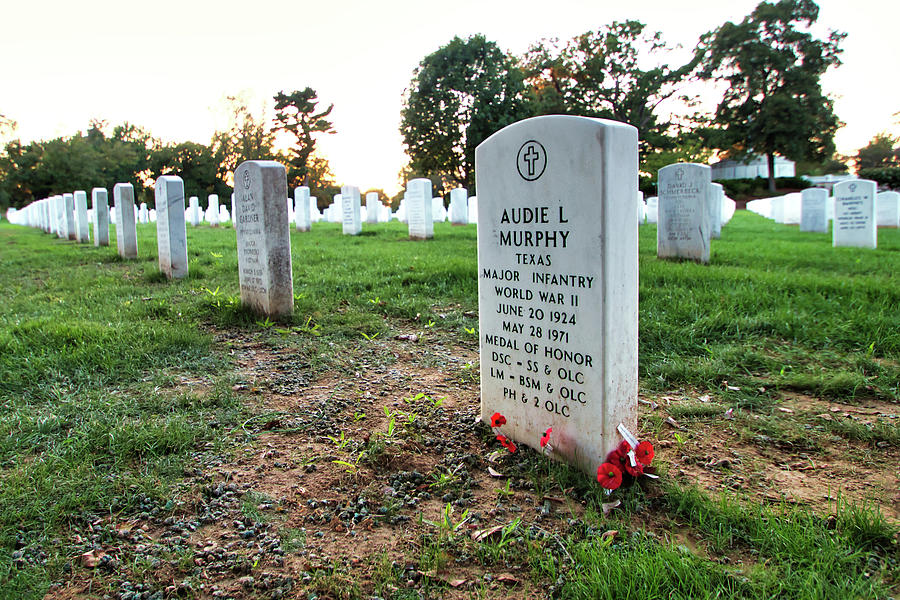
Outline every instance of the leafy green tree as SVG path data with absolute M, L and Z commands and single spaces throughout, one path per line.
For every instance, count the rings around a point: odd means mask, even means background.
M 415 70 L 409 88 L 404 92 L 400 129 L 413 172 L 436 176 L 448 187 L 464 186 L 474 191 L 474 153 L 476 146 L 495 132 L 525 116 L 523 76 L 514 59 L 482 35 L 475 35 L 466 39 L 455 37 L 447 44 L 423 59 Z
M 731 157 L 738 158 L 754 153 L 764 154 L 768 159 L 770 192 L 775 190 L 774 157 L 776 153 L 793 160 L 824 160 L 834 153 L 834 135 L 840 123 L 833 109 L 833 102 L 821 89 L 820 78 L 830 67 L 839 65 L 840 43 L 846 34 L 830 31 L 826 39 L 817 39 L 807 30 L 818 20 L 819 8 L 812 0 L 781 0 L 776 3 L 762 2 L 741 23 L 728 22 L 703 37 L 698 48 L 704 67 L 702 77 L 727 82 L 728 87 L 717 109 L 708 138 L 712 146 L 726 151 Z
M 892 167 L 900 166 L 900 137 L 892 136 L 885 131 L 876 135 L 869 141 L 867 145 L 859 149 L 854 159 L 857 169 L 861 169 Z
M 334 104 L 329 105 L 327 109 L 317 112 L 317 92 L 308 86 L 303 90 L 297 90 L 289 93 L 279 92 L 274 96 L 277 125 L 276 129 L 287 133 L 294 137 L 294 144 L 288 149 L 286 157 L 287 179 L 290 187 L 309 183 L 310 169 L 309 160 L 315 149 L 317 134 L 335 134 L 334 126 L 327 118 L 333 110 Z
M 275 133 L 263 118 L 255 115 L 241 96 L 226 96 L 225 107 L 228 114 L 228 126 L 226 130 L 216 132 L 213 136 L 211 145 L 217 160 L 224 170 L 227 183 L 233 183 L 233 172 L 241 162 L 248 160 L 268 160 L 274 158 Z
M 638 129 L 641 155 L 664 149 L 674 150 L 677 132 L 673 133 L 671 120 L 661 119 L 658 110 L 662 103 L 678 94 L 679 89 L 698 67 L 699 56 L 681 65 L 673 66 L 664 61 L 671 48 L 663 41 L 661 32 L 648 32 L 644 23 L 632 20 L 622 22 L 614 22 L 595 31 L 590 31 L 575 37 L 562 46 L 555 40 L 545 40 L 531 47 L 523 59 L 529 103 L 533 114 L 571 114 L 612 119 L 630 124 Z
M 204 199 L 210 194 L 217 194 L 224 201 L 230 198 L 231 189 L 225 182 L 225 171 L 211 147 L 193 141 L 156 147 L 152 152 L 149 165 L 150 179 L 155 182 L 158 177 L 164 175 L 177 175 L 184 181 L 185 195 L 188 197 L 196 195 Z

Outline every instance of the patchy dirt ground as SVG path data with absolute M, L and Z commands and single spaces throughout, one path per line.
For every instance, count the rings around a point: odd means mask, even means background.
M 602 536 L 605 530 L 583 527 L 584 504 L 571 489 L 537 489 L 527 470 L 536 464 L 530 450 L 512 455 L 498 448 L 488 428 L 478 422 L 477 345 L 456 343 L 420 331 L 368 343 L 355 355 L 340 358 L 339 367 L 311 377 L 310 356 L 251 337 L 219 332 L 219 342 L 231 346 L 240 381 L 233 387 L 257 415 L 243 424 L 242 444 L 232 457 L 199 452 L 196 467 L 186 474 L 185 493 L 174 512 L 148 512 L 126 523 L 104 518 L 90 525 L 104 551 L 79 558 L 67 581 L 52 587 L 47 598 L 115 598 L 139 600 L 185 597 L 218 598 L 546 598 L 559 582 L 534 580 L 527 565 L 529 553 L 544 552 L 565 571 L 570 567 L 562 539 L 574 531 L 583 536 Z M 851 440 L 834 433 L 844 421 L 865 427 L 897 422 L 897 406 L 880 403 L 852 406 L 796 396 L 785 399 L 773 416 L 716 408 L 716 398 L 690 391 L 641 396 L 642 436 L 655 441 L 665 475 L 714 491 L 731 490 L 757 501 L 797 503 L 827 515 L 834 511 L 837 498 L 876 505 L 893 521 L 900 522 L 899 448 Z M 659 534 L 706 556 L 702 540 L 646 512 L 633 518 L 637 526 L 660 529 Z M 815 433 L 816 444 L 785 444 L 804 431 Z M 697 417 L 686 417 L 685 405 L 700 406 Z

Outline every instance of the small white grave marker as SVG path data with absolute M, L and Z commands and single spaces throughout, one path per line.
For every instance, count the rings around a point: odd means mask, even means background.
M 658 171 L 658 222 L 657 237 L 659 258 L 685 258 L 708 264 L 710 253 L 710 219 L 709 215 L 710 169 L 708 165 L 689 163 L 679 163 L 666 166 Z
M 828 233 L 827 205 L 829 198 L 828 191 L 822 188 L 806 188 L 801 193 L 801 216 L 799 230 L 803 232 L 811 232 Z
M 157 208 L 157 233 L 159 268 L 169 279 L 179 279 L 188 276 L 188 260 L 186 236 L 184 189 L 183 180 L 177 176 L 166 175 L 158 178 L 155 185 L 155 204 Z
M 114 201 L 117 219 L 116 226 L 117 248 L 120 256 L 124 258 L 136 258 L 138 254 L 134 198 L 134 191 L 131 183 L 117 183 L 114 188 Z
M 835 208 L 833 230 L 833 247 L 844 246 L 872 248 L 877 248 L 877 230 L 875 216 L 875 202 L 877 185 L 874 181 L 866 180 L 848 180 L 837 183 L 834 187 Z

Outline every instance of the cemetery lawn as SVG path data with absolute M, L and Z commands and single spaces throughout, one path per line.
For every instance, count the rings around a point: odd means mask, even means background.
M 0 222 L 0 598 L 497 598 L 886 598 L 900 595 L 900 480 L 900 230 L 879 230 L 878 250 L 832 249 L 830 234 L 803 234 L 741 210 L 713 243 L 710 267 L 656 259 L 655 226 L 640 229 L 640 436 L 655 442 L 661 479 L 607 496 L 585 476 L 523 447 L 509 455 L 477 419 L 479 402 L 475 228 L 437 224 L 433 242 L 409 242 L 404 224 L 370 225 L 355 239 L 340 235 L 340 225 L 315 223 L 310 234 L 291 233 L 296 315 L 287 322 L 264 321 L 239 308 L 234 230 L 188 227 L 190 278 L 169 284 L 157 271 L 155 225 L 138 225 L 139 260 L 121 261 L 113 248 L 96 249 Z M 622 504 L 604 517 L 603 506 L 614 498 Z

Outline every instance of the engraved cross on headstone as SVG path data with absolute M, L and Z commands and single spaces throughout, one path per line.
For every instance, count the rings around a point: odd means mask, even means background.
M 540 159 L 540 155 L 535 149 L 534 145 L 530 145 L 525 154 L 522 158 L 528 163 L 528 176 L 530 177 L 534 176 L 535 162 Z

